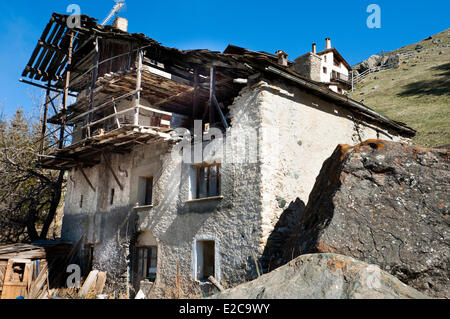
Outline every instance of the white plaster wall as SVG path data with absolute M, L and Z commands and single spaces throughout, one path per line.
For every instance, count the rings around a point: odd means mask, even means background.
M 345 75 L 348 76 L 349 72 L 349 71 L 346 67 L 342 62 L 339 62 L 339 66 L 335 66 L 334 63 L 334 52 L 330 52 L 322 55 L 321 80 L 321 82 L 325 82 L 326 83 L 330 82 L 332 71 L 336 71 L 337 72 Z M 323 73 L 323 67 L 327 67 L 327 74 Z M 327 60 L 325 63 L 325 55 Z
M 383 131 L 378 132 L 369 125 L 362 124 L 358 126 L 353 120 L 350 112 L 340 107 L 333 105 L 294 87 L 279 83 L 272 85 L 262 81 L 255 90 L 260 91 L 261 104 L 260 106 L 262 119 L 261 126 L 261 162 L 262 194 L 262 233 L 260 250 L 264 248 L 265 244 L 281 214 L 289 204 L 299 198 L 307 205 L 310 193 L 324 161 L 332 154 L 338 144 L 347 144 L 354 145 L 364 140 L 380 138 L 390 140 L 400 140 L 399 136 L 393 136 Z

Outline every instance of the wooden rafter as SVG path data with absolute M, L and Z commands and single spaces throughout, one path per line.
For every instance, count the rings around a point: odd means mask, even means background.
M 118 177 L 114 171 L 104 152 L 102 152 L 102 155 L 104 159 L 106 165 L 112 174 L 115 180 L 122 191 L 123 191 L 124 188 L 122 184 L 118 178 Z
M 89 179 L 84 171 L 83 167 L 79 166 L 81 167 L 79 167 L 80 171 L 90 187 L 95 193 L 96 191 L 96 189 L 95 188 Z

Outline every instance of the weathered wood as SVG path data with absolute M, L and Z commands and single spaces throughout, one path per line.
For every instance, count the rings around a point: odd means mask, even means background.
M 62 110 L 60 133 L 58 148 L 61 149 L 64 147 L 65 123 L 66 121 L 66 114 L 68 99 L 69 88 L 70 82 L 70 77 L 71 71 L 70 73 L 72 58 L 73 43 L 74 33 L 70 31 L 70 36 L 68 54 L 67 52 L 68 58 L 68 59 L 66 71 L 66 76 L 64 90 Z
M 114 171 L 107 158 L 104 152 L 102 152 L 102 155 L 104 159 L 106 165 L 108 169 L 109 169 L 118 185 L 122 191 L 124 188 L 118 177 Z
M 2 291 L 1 299 L 15 299 L 18 297 L 26 297 L 29 290 L 30 279 L 32 275 L 31 272 L 31 260 L 19 260 L 11 259 L 8 263 L 4 280 Z M 23 265 L 23 272 L 21 277 L 15 268 L 19 265 Z
M 96 37 L 95 42 L 94 64 L 94 69 L 92 70 L 92 74 L 90 90 L 90 101 L 89 110 L 93 109 L 94 105 L 94 92 L 98 75 L 99 61 L 99 37 Z M 89 125 L 92 119 L 92 114 L 90 113 L 89 112 L 87 121 Z M 87 136 L 91 138 L 91 134 L 90 125 L 87 129 Z
M 215 105 L 217 110 L 219 114 L 223 125 L 225 129 L 228 129 L 229 126 L 227 121 L 222 111 L 215 95 L 213 97 L 214 106 Z
M 193 103 L 193 121 L 197 120 L 198 115 L 199 101 L 199 75 L 197 67 L 194 71 L 194 84 Z
M 85 297 L 91 290 L 95 289 L 95 288 L 97 281 L 97 277 L 99 273 L 99 271 L 98 270 L 94 270 L 90 272 L 81 289 L 80 288 L 79 296 L 81 297 Z
M 83 176 L 87 182 L 88 184 L 95 193 L 96 191 L 95 187 L 94 187 L 84 171 L 85 170 L 81 167 L 79 167 L 80 170 Z
M 209 106 L 209 121 L 210 125 L 213 125 L 215 120 L 215 114 L 213 104 L 213 99 L 215 95 L 215 69 L 216 68 L 212 67 L 210 69 L 210 87 Z
M 105 272 L 99 272 L 97 276 L 97 279 L 95 289 L 97 295 L 100 294 L 102 294 L 104 289 L 107 278 L 107 273 Z
M 134 120 L 134 125 L 138 126 L 139 124 L 139 107 L 141 94 L 142 80 L 142 70 L 143 56 L 143 52 L 142 50 L 138 52 L 137 68 L 136 85 L 136 90 L 137 92 L 133 100 L 133 105 L 135 109 Z
M 207 279 L 216 286 L 219 290 L 221 292 L 225 291 L 225 288 L 221 285 L 219 281 L 218 281 L 212 276 L 211 276 Z
M 40 143 L 39 154 L 42 155 L 44 151 L 45 135 L 46 135 L 47 123 L 48 109 L 50 102 L 50 91 L 51 81 L 48 81 L 48 83 L 46 93 L 46 101 L 44 105 L 44 110 L 42 122 L 41 139 Z

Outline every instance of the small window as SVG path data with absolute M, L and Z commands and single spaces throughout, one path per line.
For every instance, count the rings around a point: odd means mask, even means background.
M 12 282 L 22 282 L 24 281 L 25 265 L 24 263 L 13 263 L 12 268 L 12 272 L 10 280 Z
M 215 277 L 215 241 L 210 241 L 204 240 L 206 241 L 197 241 L 197 248 L 196 246 L 197 254 L 197 280 L 207 280 L 211 276 Z
M 324 59 L 325 64 L 327 61 L 327 56 L 325 54 Z
M 113 189 L 115 188 L 111 189 L 110 200 L 110 205 L 114 205 L 114 199 L 115 193 L 115 189 Z
M 338 66 L 340 66 L 340 62 L 336 59 L 334 59 L 333 63 L 334 61 L 334 66 L 340 67 Z
M 150 246 L 148 247 L 137 247 L 137 274 L 140 279 L 146 279 L 152 282 L 154 282 L 156 278 L 157 270 L 157 246 Z
M 153 178 L 151 177 L 141 177 L 139 181 L 139 197 L 140 197 L 139 201 L 139 205 L 144 206 L 151 206 L 153 203 Z
M 325 67 L 323 67 L 323 73 L 326 74 L 327 74 L 327 68 Z
M 208 166 L 198 166 L 193 168 L 196 170 L 196 176 L 195 199 L 199 199 L 220 196 L 221 191 L 220 187 L 221 177 L 220 173 L 221 164 L 216 164 Z
M 82 194 L 80 197 L 80 205 L 79 203 L 80 208 L 83 208 L 83 202 L 84 198 Z

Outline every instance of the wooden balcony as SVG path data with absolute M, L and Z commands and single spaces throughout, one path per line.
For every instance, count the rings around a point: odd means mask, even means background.
M 342 83 L 346 85 L 351 85 L 351 81 L 348 75 L 343 74 L 338 72 L 333 71 L 331 75 L 331 79 L 329 79 L 333 82 L 338 82 Z

